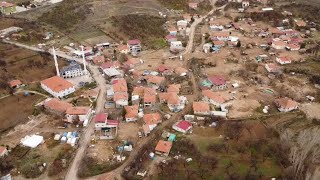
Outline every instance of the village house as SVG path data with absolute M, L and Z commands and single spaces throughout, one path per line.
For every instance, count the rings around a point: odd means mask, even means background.
M 5 156 L 8 155 L 9 152 L 8 151 L 7 147 L 1 146 L 0 147 L 0 158 Z
M 143 117 L 144 124 L 146 124 L 150 132 L 159 124 L 162 122 L 160 113 L 156 112 L 157 113 L 145 114 Z
M 116 108 L 120 108 L 124 107 L 128 105 L 128 93 L 122 93 L 118 92 L 120 93 L 115 93 L 113 99 L 115 103 L 116 107 Z
M 297 19 L 293 20 L 295 21 L 295 25 L 300 28 L 303 28 L 307 26 L 307 23 L 305 21 Z
M 119 48 L 117 48 L 120 53 L 127 54 L 129 53 L 128 45 L 124 45 L 122 44 L 117 47 Z
M 90 121 L 92 113 L 92 109 L 89 107 L 69 107 L 66 111 L 66 121 L 69 123 L 73 123 L 75 121 L 80 120 L 78 121 L 83 122 L 84 126 Z
M 72 61 L 68 66 L 64 66 L 60 72 L 60 75 L 64 78 L 72 78 L 84 75 L 87 73 L 83 70 L 82 69 L 81 65 L 74 61 Z
M 95 125 L 95 130 L 98 134 L 100 139 L 114 139 L 117 135 L 118 131 L 119 121 L 115 120 L 109 120 L 108 118 L 108 114 L 106 113 L 99 113 L 101 114 L 97 114 L 94 119 Z
M 191 3 L 188 3 L 189 8 L 192 9 L 197 9 L 198 7 L 198 3 L 194 2 L 189 2 Z
M 213 32 L 211 35 L 211 39 L 213 40 L 228 41 L 229 37 L 229 32 L 221 31 L 223 32 Z
M 171 44 L 171 42 L 177 41 L 177 37 L 173 35 L 169 34 L 165 36 L 166 41 Z
M 136 58 L 129 58 L 124 64 L 125 66 L 131 69 L 140 64 L 141 64 L 141 63 L 140 59 Z
M 66 80 L 61 77 L 57 76 L 53 76 L 53 77 L 41 81 L 41 85 L 42 89 L 43 89 L 53 96 L 57 98 L 61 98 L 75 92 L 75 87 L 73 84 Z
M 168 28 L 169 34 L 173 36 L 176 36 L 177 34 L 177 29 L 174 27 L 172 26 Z
M 162 64 L 158 66 L 158 72 L 163 75 L 171 75 L 173 72 L 173 70 L 169 67 L 163 64 Z
M 182 121 L 179 121 L 172 126 L 173 129 L 179 132 L 184 133 L 184 134 L 188 132 L 192 129 L 192 124 L 188 121 L 184 120 L 180 120 Z
M 97 55 L 99 56 L 94 56 L 92 60 L 95 65 L 100 65 L 105 62 L 105 57 L 102 55 Z
M 165 81 L 165 78 L 163 77 L 150 75 L 146 77 L 147 82 L 149 86 L 153 87 L 155 89 L 159 89 L 159 87 L 163 85 Z
M 168 141 L 159 140 L 159 141 L 155 148 L 155 153 L 159 155 L 168 156 L 172 147 L 172 142 Z
M 283 30 L 284 34 L 291 37 L 297 37 L 301 34 L 297 31 L 292 29 L 287 29 Z
M 178 96 L 176 92 L 165 92 L 163 93 L 159 93 L 159 99 L 161 103 L 167 103 L 169 109 L 173 112 L 179 112 L 184 109 L 187 99 L 183 96 Z
M 222 90 L 227 88 L 226 81 L 224 77 L 222 76 L 210 76 L 209 75 L 208 80 L 212 85 L 212 89 L 215 90 Z
M 117 61 L 108 61 L 106 62 L 105 62 L 100 65 L 100 69 L 103 71 L 105 69 L 113 68 L 116 69 L 120 68 L 120 63 Z
M 113 99 L 116 105 L 116 108 L 121 108 L 128 105 L 128 93 L 127 83 L 125 79 L 121 78 L 122 79 L 117 79 L 112 82 L 113 83 L 112 87 L 113 93 Z
M 179 31 L 186 30 L 188 23 L 188 21 L 184 20 L 181 20 L 177 21 L 177 26 Z
M 284 98 L 277 99 L 274 101 L 280 112 L 287 112 L 292 111 L 296 109 L 298 109 L 298 104 L 297 102 L 292 100 L 292 99 L 286 97 Z
M 273 40 L 271 46 L 273 48 L 277 50 L 281 50 L 286 48 L 287 45 L 288 44 L 280 40 Z
M 157 93 L 155 89 L 150 87 L 134 87 L 132 94 L 132 103 L 135 104 L 139 104 L 141 99 L 143 99 L 145 95 L 153 96 L 157 95 Z M 149 98 L 148 96 L 147 99 Z M 153 97 L 152 98 L 153 100 Z
M 3 1 L 1 2 L 0 3 L 0 11 L 2 14 L 9 15 L 13 13 L 16 13 L 16 5 L 14 4 Z
M 210 115 L 210 108 L 208 103 L 204 102 L 193 102 L 193 107 L 194 115 Z
M 225 46 L 225 42 L 223 41 L 217 40 L 213 40 L 215 41 L 212 41 L 214 47 L 221 48 L 224 46 Z
M 103 71 L 103 73 L 107 76 L 111 78 L 119 78 L 123 76 L 123 72 L 120 72 L 118 69 L 114 68 L 105 68 Z
M 154 107 L 154 106 L 156 103 L 156 95 L 152 94 L 144 93 L 143 99 L 144 103 L 144 108 L 150 108 Z
M 181 87 L 181 85 L 179 84 L 170 84 L 169 86 L 168 84 L 167 92 L 169 92 L 179 94 Z
M 203 97 L 203 101 L 214 105 L 218 107 L 219 107 L 228 101 L 228 100 L 230 100 L 225 97 L 220 94 L 222 93 L 217 92 L 213 92 L 210 90 L 203 90 L 202 93 Z
M 280 68 L 277 64 L 273 63 L 268 63 L 266 64 L 265 65 L 265 69 L 270 73 L 276 73 L 280 72 Z
M 130 106 L 125 106 L 125 110 L 126 112 L 125 117 L 125 121 L 128 122 L 134 122 L 138 120 L 138 109 L 139 109 L 138 105 L 134 105 Z
M 296 44 L 290 43 L 291 44 L 287 44 L 286 49 L 290 51 L 298 51 L 300 48 L 300 46 Z
M 170 46 L 170 50 L 181 50 L 183 48 L 182 43 L 181 41 L 171 41 Z
M 215 31 L 223 31 L 224 30 L 224 26 L 221 25 L 216 23 L 217 22 L 211 21 L 210 20 L 209 25 L 210 30 Z
M 22 87 L 24 84 L 19 80 L 10 80 L 12 81 L 8 81 L 10 82 L 8 83 L 11 89 L 14 89 Z
M 276 57 L 276 61 L 280 64 L 283 65 L 288 64 L 292 63 L 291 62 L 290 58 L 286 57 Z
M 136 54 L 140 52 L 141 52 L 142 48 L 141 45 L 141 41 L 137 39 L 133 39 L 135 40 L 128 40 L 127 43 L 128 51 L 132 54 Z
M 49 98 L 45 100 L 43 105 L 46 111 L 51 112 L 49 113 L 55 114 L 60 116 L 64 116 L 67 110 L 67 109 L 72 108 L 72 104 L 68 103 L 69 102 L 62 101 L 56 98 Z

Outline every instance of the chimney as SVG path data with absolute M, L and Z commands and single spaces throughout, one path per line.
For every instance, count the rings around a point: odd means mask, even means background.
M 54 46 L 52 51 L 55 63 L 56 70 L 57 74 L 57 76 L 60 76 L 59 68 L 58 65 L 57 58 L 55 50 Z
M 84 46 L 81 46 L 82 51 L 82 55 L 84 68 L 84 72 L 86 75 L 87 72 L 86 63 L 84 50 Z

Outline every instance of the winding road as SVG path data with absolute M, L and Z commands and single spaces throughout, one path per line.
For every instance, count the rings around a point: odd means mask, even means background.
M 65 177 L 66 180 L 76 180 L 78 179 L 77 175 L 80 163 L 85 154 L 86 149 L 90 142 L 91 136 L 94 132 L 94 123 L 92 120 L 87 128 L 86 128 L 81 136 L 81 140 L 79 144 L 79 147 Z M 89 178 L 90 179 L 105 179 L 105 177 L 111 174 L 115 176 L 118 179 L 122 179 L 121 174 L 125 168 L 133 162 L 139 154 L 142 148 L 156 138 L 157 133 L 153 132 L 152 134 L 147 137 L 143 138 L 131 153 L 127 160 L 120 166 L 114 170 L 108 173 L 103 174 L 98 176 Z M 104 109 L 106 89 L 107 89 L 105 80 L 99 71 L 98 67 L 88 64 L 88 68 L 91 72 L 92 76 L 97 83 L 100 91 L 97 101 L 97 105 L 96 110 L 97 113 L 102 112 Z M 194 37 L 197 25 L 210 15 L 216 10 L 214 8 L 204 16 L 196 19 L 192 24 L 190 28 L 189 40 L 185 50 L 181 55 L 187 55 L 192 53 L 193 46 L 194 42 Z M 187 104 L 189 105 L 183 111 L 172 116 L 169 120 L 165 121 L 157 127 L 155 131 L 162 131 L 166 127 L 172 125 L 182 114 L 187 112 L 187 110 L 191 108 L 191 104 Z M 46 52 L 45 50 L 32 46 L 25 45 L 20 43 L 4 40 L 2 42 L 13 44 L 20 47 L 35 51 L 42 52 Z M 82 63 L 82 59 L 72 57 L 60 51 L 56 51 L 56 55 L 63 58 L 76 60 L 77 62 Z M 192 78 L 193 88 L 197 90 L 197 85 L 194 78 Z M 188 61 L 184 61 L 184 65 L 185 67 Z M 214 4 L 216 0 L 212 0 L 212 4 Z M 50 55 L 52 53 L 49 51 Z M 198 93 L 193 93 L 196 95 Z

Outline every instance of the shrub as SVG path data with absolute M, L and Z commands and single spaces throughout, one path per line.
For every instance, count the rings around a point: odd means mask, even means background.
M 86 15 L 90 13 L 90 7 L 87 5 L 85 0 L 68 0 L 62 2 L 50 11 L 43 14 L 39 17 L 39 20 L 53 25 L 62 30 L 70 29 L 72 27 L 86 18 Z
M 132 15 L 116 16 L 111 17 L 112 24 L 119 29 L 119 31 L 125 34 L 130 38 L 133 39 L 137 39 L 141 40 L 144 45 L 149 48 L 155 49 L 159 48 L 163 48 L 166 45 L 163 38 L 166 34 L 166 31 L 162 28 L 161 28 L 165 22 L 165 19 L 159 17 L 146 15 L 134 15 L 130 14 Z

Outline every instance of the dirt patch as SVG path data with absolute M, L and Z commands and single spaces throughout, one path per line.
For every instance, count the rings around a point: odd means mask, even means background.
M 0 132 L 2 132 L 6 130 L 7 129 L 14 127 L 19 124 L 22 124 L 28 121 L 28 116 L 32 115 L 34 108 L 34 104 L 42 98 L 43 97 L 41 97 L 37 95 L 33 95 L 26 97 L 22 95 L 13 95 L 15 96 L 10 96 L 6 98 L 0 100 L 0 115 L 1 113 L 0 120 Z
M 260 107 L 260 103 L 256 100 L 250 99 L 244 99 L 240 100 L 236 100 L 231 103 L 233 104 L 229 111 L 228 116 L 230 118 L 241 118 L 250 116 L 254 111 L 256 108 Z
M 110 160 L 111 159 L 112 159 L 113 154 L 115 154 L 113 147 L 115 144 L 110 141 L 106 141 L 102 140 L 100 141 L 96 141 L 98 142 L 94 144 L 94 147 L 91 147 L 87 149 L 87 155 L 98 160 L 100 162 L 105 162 Z M 104 153 L 101 153 L 102 152 Z
M 307 103 L 305 104 L 301 104 L 300 108 L 305 114 L 306 112 L 307 117 L 311 119 L 319 119 L 320 121 L 320 104 L 318 103 Z
M 139 139 L 138 135 L 139 127 L 138 123 L 121 123 L 119 127 L 118 134 L 118 138 L 121 140 L 127 140 L 133 142 L 137 142 Z

